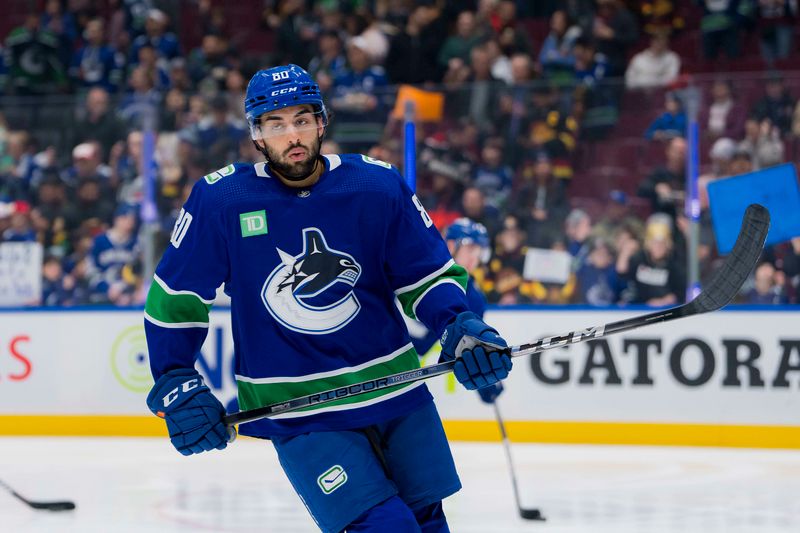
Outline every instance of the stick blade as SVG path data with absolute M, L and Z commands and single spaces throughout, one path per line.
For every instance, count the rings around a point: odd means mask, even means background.
M 76 507 L 75 503 L 71 501 L 40 502 L 27 501 L 28 505 L 35 509 L 39 510 L 60 511 L 65 511 L 74 510 Z
M 732 301 L 755 266 L 763 249 L 770 224 L 770 215 L 768 210 L 760 204 L 751 204 L 745 211 L 740 232 L 733 248 L 721 267 L 714 275 L 701 294 L 690 303 L 694 312 L 702 313 L 720 309 Z
M 546 518 L 542 514 L 539 509 L 526 509 L 520 508 L 519 511 L 521 518 L 528 520 L 546 521 Z

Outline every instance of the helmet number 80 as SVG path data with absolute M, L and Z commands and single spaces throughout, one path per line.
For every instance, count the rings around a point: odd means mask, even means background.
M 278 71 L 280 72 L 276 72 L 272 73 L 272 75 L 273 81 L 277 81 L 283 79 L 289 79 L 289 72 L 287 71 Z

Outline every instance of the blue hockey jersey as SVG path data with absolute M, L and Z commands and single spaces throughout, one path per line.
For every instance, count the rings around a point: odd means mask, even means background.
M 224 282 L 230 295 L 239 405 L 244 410 L 419 367 L 419 361 L 394 298 L 400 300 L 403 311 L 439 334 L 457 314 L 466 310 L 467 272 L 451 260 L 446 245 L 422 206 L 393 167 L 363 155 L 325 155 L 325 170 L 316 184 L 308 189 L 289 188 L 271 174 L 266 163 L 230 165 L 199 180 L 176 221 L 170 244 L 157 268 L 145 308 L 145 325 L 152 373 L 156 379 L 169 369 L 192 366 L 208 330 L 208 315 L 217 287 Z M 408 413 L 432 399 L 425 385 L 420 382 L 347 398 L 243 425 L 240 433 L 262 437 L 361 427 Z

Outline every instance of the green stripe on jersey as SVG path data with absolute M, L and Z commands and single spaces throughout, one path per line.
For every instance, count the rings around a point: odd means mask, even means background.
M 378 378 L 420 367 L 419 358 L 413 347 L 392 358 L 356 371 L 342 373 L 321 378 L 292 382 L 253 383 L 237 379 L 239 405 L 241 410 L 248 410 L 305 396 Z M 339 405 L 351 405 L 356 409 L 363 402 L 391 393 L 413 384 L 402 384 L 377 391 L 344 398 L 323 404 L 307 407 L 295 412 L 300 412 L 324 409 Z
M 446 280 L 451 280 L 456 282 L 466 292 L 467 285 L 469 277 L 467 271 L 460 265 L 453 263 L 453 265 L 440 275 L 430 280 L 418 287 L 414 289 L 397 295 L 399 301 L 405 314 L 412 319 L 416 319 L 414 308 L 417 302 L 427 290 L 436 284 Z
M 213 305 L 202 302 L 199 296 L 192 294 L 169 294 L 155 279 L 149 290 L 145 305 L 145 312 L 152 318 L 165 323 L 209 323 L 209 311 Z

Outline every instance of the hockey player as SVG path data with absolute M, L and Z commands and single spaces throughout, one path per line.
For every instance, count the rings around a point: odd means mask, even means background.
M 490 245 L 488 233 L 485 226 L 466 217 L 462 217 L 454 221 L 445 231 L 445 238 L 448 249 L 455 262 L 466 270 L 469 276 L 467 283 L 466 295 L 470 310 L 482 319 L 487 306 L 487 299 L 478 286 L 473 276 L 480 266 L 488 262 L 490 254 Z M 436 335 L 418 322 L 409 319 L 405 322 L 416 322 L 408 328 L 415 348 L 420 355 L 426 354 L 434 345 L 438 339 Z M 492 385 L 478 389 L 481 399 L 486 403 L 493 403 L 503 390 L 502 384 L 498 382 Z
M 165 419 L 173 446 L 184 455 L 226 447 L 228 434 L 222 420 L 224 409 L 194 368 L 194 360 L 207 334 L 208 315 L 217 287 L 223 283 L 231 298 L 236 377 L 240 408 L 249 409 L 420 366 L 394 298 L 400 299 L 403 311 L 442 336 L 442 359 L 455 360 L 455 377 L 468 389 L 481 388 L 504 379 L 512 367 L 505 341 L 469 309 L 465 294 L 468 274 L 450 258 L 448 250 L 425 210 L 391 165 L 357 154 L 319 156 L 319 148 L 329 119 L 317 85 L 302 68 L 291 64 L 260 71 L 250 80 L 244 102 L 253 140 L 267 160 L 257 164 L 232 164 L 198 181 L 177 220 L 168 248 L 157 268 L 145 308 L 145 326 L 154 385 L 146 401 L 151 411 Z M 425 384 L 415 382 L 242 425 L 241 434 L 271 439 L 284 471 L 322 531 L 449 531 L 440 501 L 461 488 L 442 425 Z

